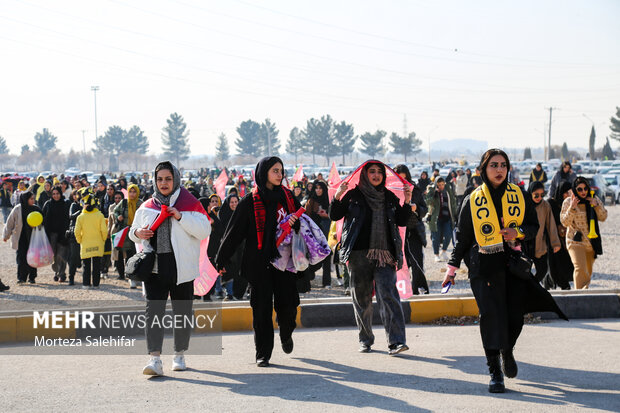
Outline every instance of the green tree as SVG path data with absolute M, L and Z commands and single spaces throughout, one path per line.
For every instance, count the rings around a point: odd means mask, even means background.
M 569 160 L 570 157 L 568 148 L 566 142 L 564 142 L 561 149 L 562 159 L 563 161 L 568 160 Z
M 56 148 L 57 137 L 50 133 L 48 129 L 44 128 L 41 132 L 37 132 L 34 137 L 36 146 L 36 150 L 38 150 L 44 157 L 50 151 Z
M 524 150 L 523 158 L 524 160 L 528 159 L 532 159 L 532 154 L 531 149 L 530 147 L 526 147 Z
M 595 141 L 596 135 L 594 126 L 592 126 L 590 135 L 589 140 L 589 156 L 591 160 L 595 160 Z
M 134 125 L 130 130 L 126 132 L 125 144 L 122 149 L 123 153 L 131 153 L 137 155 L 133 157 L 135 164 L 135 169 L 138 170 L 138 163 L 142 156 L 148 152 L 150 144 L 148 138 L 144 134 L 144 133 L 138 126 Z
M 79 165 L 81 157 L 80 153 L 76 152 L 72 147 L 66 156 L 66 160 L 65 164 L 66 168 L 75 167 Z
M 612 132 L 610 135 L 611 138 L 620 141 L 620 107 L 616 107 L 616 114 L 610 118 L 610 124 L 611 122 L 610 128 Z
M 23 144 L 20 150 L 20 154 L 23 155 L 25 153 L 29 152 L 30 150 L 30 149 L 29 145 L 25 144 L 24 146 Z
M 334 123 L 334 131 L 333 140 L 336 151 L 340 155 L 342 155 L 342 164 L 345 165 L 345 155 L 351 154 L 354 150 L 354 148 L 357 138 L 354 134 L 354 128 L 352 124 L 347 124 L 344 120 L 339 123 Z
M 240 138 L 234 141 L 237 148 L 237 153 L 240 155 L 248 155 L 258 157 L 262 151 L 260 140 L 260 131 L 261 125 L 258 123 L 250 119 L 241 123 L 237 129 Z
M 274 123 L 268 118 L 260 125 L 258 137 L 260 144 L 260 152 L 256 155 L 261 156 L 266 156 L 270 154 L 273 156 L 277 156 L 279 154 L 280 146 L 280 142 L 278 137 L 279 131 Z M 271 151 L 269 151 L 269 147 L 271 144 Z
M 230 155 L 228 141 L 225 134 L 221 133 L 218 137 L 218 138 L 216 146 L 216 159 L 218 159 L 222 161 L 227 161 L 230 157 Z
M 165 156 L 175 159 L 177 168 L 180 168 L 180 162 L 189 158 L 190 148 L 188 141 L 189 131 L 183 117 L 175 112 L 170 115 L 169 119 L 166 120 L 167 126 L 163 128 L 162 138 L 164 153 Z
M 295 159 L 295 165 L 297 165 L 298 155 L 302 153 L 303 149 L 303 135 L 301 131 L 295 126 L 289 133 L 289 138 L 286 145 L 286 152 L 292 155 L 294 155 Z
M 411 132 L 407 137 L 400 137 L 397 133 L 392 133 L 390 137 L 390 145 L 395 153 L 404 155 L 405 162 L 407 162 L 407 157 L 409 154 L 416 153 L 420 151 L 419 147 L 422 142 L 414 137 L 416 136 L 415 132 Z
M 320 144 L 318 138 L 319 134 L 319 130 L 321 126 L 320 121 L 314 118 L 310 118 L 312 119 L 307 120 L 306 127 L 302 130 L 303 140 L 302 140 L 304 149 L 312 154 L 313 164 L 317 162 L 315 158 L 317 154 L 320 154 Z
M 602 152 L 602 158 L 605 160 L 615 160 L 615 156 L 610 144 L 609 139 L 610 138 L 606 138 L 606 143 L 603 147 Z
M 378 130 L 374 133 L 367 132 L 360 136 L 362 144 L 361 152 L 367 154 L 372 158 L 376 158 L 376 155 L 382 156 L 386 152 L 386 148 L 382 142 L 387 133 L 382 130 Z
M 8 154 L 9 150 L 4 137 L 0 136 L 0 155 Z
M 315 131 L 315 139 L 317 139 L 317 149 L 319 154 L 325 157 L 326 161 L 326 165 L 329 165 L 330 158 L 336 153 L 337 148 L 334 142 L 334 122 L 331 116 L 329 114 L 321 117 L 319 122 Z
M 125 153 L 126 137 L 126 131 L 119 126 L 115 125 L 108 128 L 104 135 L 96 138 L 94 142 L 95 147 L 94 152 L 95 156 L 108 156 L 109 162 L 109 168 L 112 170 L 118 170 L 118 159 L 121 153 Z

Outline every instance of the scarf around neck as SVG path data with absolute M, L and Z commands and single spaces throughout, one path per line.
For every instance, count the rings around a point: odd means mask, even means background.
M 361 172 L 358 187 L 362 193 L 371 211 L 371 230 L 369 248 L 367 258 L 376 263 L 377 267 L 390 266 L 396 265 L 396 261 L 389 249 L 387 229 L 387 223 L 385 199 L 385 167 L 379 163 L 368 163 Z M 373 165 L 380 165 L 383 170 L 383 174 L 384 178 L 382 183 L 376 187 L 371 184 L 367 176 L 367 170 Z
M 499 232 L 504 227 L 510 227 L 516 229 L 518 233 L 517 239 L 525 237 L 520 228 L 525 215 L 525 199 L 519 187 L 513 183 L 508 183 L 505 190 L 501 196 L 501 210 L 504 223 L 503 227 L 500 223 L 497 210 L 498 205 L 495 205 L 491 191 L 488 184 L 484 183 L 479 187 L 473 191 L 470 197 L 471 201 L 471 213 L 475 236 L 477 242 L 479 246 L 479 252 L 483 254 L 493 254 L 505 251 L 502 243 L 504 243 L 503 237 Z M 514 241 L 508 242 L 512 246 Z

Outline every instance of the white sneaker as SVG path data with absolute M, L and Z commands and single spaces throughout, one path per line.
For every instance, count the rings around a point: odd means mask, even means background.
M 173 359 L 172 368 L 173 371 L 183 371 L 187 369 L 184 357 L 184 355 L 175 355 Z
M 441 262 L 441 259 L 439 255 L 435 255 L 434 257 L 434 261 L 437 262 Z
M 163 365 L 161 359 L 162 358 L 156 357 L 158 358 L 152 357 L 151 358 L 148 364 L 144 367 L 143 372 L 144 375 L 157 376 L 162 376 L 163 374 Z
M 138 286 L 137 282 L 134 280 L 130 280 L 130 289 L 136 289 Z
M 448 261 L 449 259 L 449 255 L 448 257 L 447 251 L 443 251 L 441 254 L 441 259 L 445 261 Z

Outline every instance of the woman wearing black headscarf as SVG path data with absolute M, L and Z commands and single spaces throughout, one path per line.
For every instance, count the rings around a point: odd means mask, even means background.
M 427 187 L 431 184 L 431 181 L 428 175 L 427 171 L 422 171 L 418 180 L 418 185 L 420 189 L 423 193 L 426 192 Z
M 360 173 L 359 184 L 348 192 L 348 185 L 346 181 L 341 184 L 330 206 L 329 217 L 335 221 L 344 218 L 341 243 L 340 260 L 348 263 L 354 310 L 359 332 L 359 352 L 370 353 L 375 338 L 372 329 L 372 298 L 375 291 L 388 341 L 389 354 L 394 355 L 409 349 L 406 344 L 404 315 L 396 285 L 397 276 L 396 271 L 403 265 L 402 242 L 398 226 L 406 226 L 411 210 L 409 205 L 411 198 L 411 191 L 408 186 L 404 191 L 404 203 L 402 207 L 396 195 L 385 187 L 386 177 L 386 167 L 381 161 L 369 160 L 364 165 Z
M 32 227 L 28 224 L 27 219 L 28 215 L 32 212 L 42 212 L 40 208 L 35 204 L 35 197 L 34 193 L 29 191 L 21 194 L 20 199 L 20 203 L 14 207 L 9 216 L 3 230 L 3 238 L 6 243 L 10 237 L 12 248 L 16 250 L 17 258 L 17 272 L 18 284 L 22 284 L 27 281 L 33 285 L 37 276 L 37 269 L 29 265 L 27 261 L 27 253 L 29 246 L 32 233 Z
M 248 281 L 244 278 L 240 276 L 241 263 L 242 259 L 243 242 L 238 246 L 236 251 L 231 258 L 225 274 L 218 278 L 214 287 L 216 292 L 220 298 L 225 296 L 224 300 L 242 299 L 247 289 Z M 224 232 L 225 231 L 239 203 L 240 199 L 237 192 L 237 188 L 233 187 L 234 191 L 230 192 L 224 201 L 218 213 Z
M 328 215 L 329 203 L 328 189 L 326 183 L 323 181 L 315 180 L 310 196 L 306 204 L 306 213 L 319 227 L 327 239 L 331 222 Z M 331 288 L 331 252 L 330 255 L 322 261 L 323 275 L 322 282 L 322 287 L 327 288 Z M 315 279 L 312 274 L 309 279 Z
M 276 234 L 277 226 L 287 214 L 296 212 L 300 206 L 290 191 L 281 185 L 284 172 L 283 163 L 279 157 L 265 157 L 257 164 L 255 175 L 256 184 L 253 190 L 241 200 L 228 225 L 216 257 L 216 267 L 221 273 L 225 273 L 238 246 L 245 240 L 241 270 L 241 276 L 249 281 L 251 288 L 251 300 L 257 367 L 267 367 L 273 351 L 274 337 L 272 314 L 275 309 L 280 330 L 280 340 L 285 353 L 291 353 L 293 349 L 292 334 L 296 326 L 295 322 L 299 297 L 296 287 L 296 277 L 289 272 L 276 270 L 270 262 L 280 256 L 276 246 Z M 290 225 L 296 226 L 297 218 L 293 215 L 288 221 Z
M 602 203 L 596 196 L 590 193 L 591 189 L 587 179 L 580 176 L 573 183 L 571 197 L 564 200 L 560 216 L 561 222 L 567 229 L 566 239 L 568 251 L 574 267 L 573 278 L 575 285 L 575 289 L 587 289 L 590 283 L 595 259 L 598 255 L 602 255 L 602 241 L 598 223 L 606 220 L 607 212 Z
M 66 236 L 66 232 L 69 228 L 70 222 L 69 212 L 70 204 L 65 200 L 60 186 L 57 186 L 52 189 L 52 198 L 46 202 L 43 208 L 43 212 L 45 224 L 45 229 L 54 253 L 54 260 L 52 266 L 54 273 L 54 281 L 64 282 L 66 279 L 66 267 L 68 256 L 69 245 Z
M 564 199 L 570 197 L 572 192 L 572 185 L 565 180 L 547 200 L 551 207 L 552 212 L 557 228 L 558 235 L 561 243 L 561 248 L 557 253 L 549 255 L 549 276 L 543 281 L 543 285 L 548 289 L 559 287 L 563 290 L 570 290 L 570 282 L 573 278 L 572 276 L 574 269 L 571 259 L 566 246 L 566 227 L 560 222 L 560 215 Z
M 445 278 L 442 285 L 454 284 L 456 270 L 465 256 L 469 254 L 469 275 L 471 288 L 480 312 L 480 330 L 490 375 L 489 392 L 500 393 L 505 391 L 503 374 L 510 378 L 516 377 L 518 370 L 513 354 L 513 349 L 523 327 L 523 314 L 535 311 L 552 311 L 565 318 L 547 291 L 531 276 L 522 279 L 508 269 L 509 257 L 521 248 L 521 243 L 535 239 L 539 227 L 536 212 L 529 197 L 516 185 L 508 182 L 509 160 L 507 154 L 499 149 L 490 149 L 483 154 L 480 163 L 480 168 L 483 184 L 464 199 L 456 231 L 457 242 L 447 266 Z

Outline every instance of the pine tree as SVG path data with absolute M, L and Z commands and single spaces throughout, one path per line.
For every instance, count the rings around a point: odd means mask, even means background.
M 352 124 L 348 124 L 343 121 L 342 122 L 334 124 L 334 145 L 338 154 L 342 156 L 342 164 L 345 165 L 345 155 L 351 154 L 354 150 L 354 148 L 357 138 L 354 134 L 354 128 Z
M 594 126 L 592 126 L 590 135 L 589 140 L 589 156 L 591 160 L 595 160 L 595 141 L 596 135 Z
M 4 137 L 0 136 L 0 155 L 7 154 L 8 154 L 9 150 Z
M 326 165 L 329 165 L 329 161 L 336 151 L 336 147 L 334 143 L 334 122 L 331 116 L 329 114 L 321 117 L 319 122 L 315 131 L 315 136 L 318 154 L 324 156 L 326 160 Z
M 566 142 L 564 142 L 561 149 L 562 158 L 562 162 L 563 161 L 569 160 L 570 156 L 569 155 L 569 151 Z
M 268 118 L 260 125 L 259 133 L 258 137 L 260 142 L 260 151 L 257 155 L 262 156 L 260 155 L 266 156 L 270 154 L 273 156 L 278 156 L 280 148 L 280 144 L 278 136 L 279 135 L 279 131 L 274 123 Z M 269 147 L 271 144 L 271 151 L 269 151 Z
M 362 145 L 361 152 L 362 152 L 368 155 L 372 158 L 376 158 L 376 154 L 382 156 L 386 151 L 385 147 L 382 143 L 383 138 L 388 134 L 382 130 L 378 130 L 374 133 L 367 132 L 360 136 L 360 140 L 362 141 Z
M 216 146 L 216 159 L 218 159 L 222 161 L 227 161 L 230 157 L 228 141 L 226 135 L 222 132 L 218 137 L 218 138 Z
M 419 146 L 421 145 L 421 141 L 415 138 L 416 135 L 415 132 L 411 132 L 407 137 L 401 137 L 397 134 L 393 132 L 390 137 L 390 145 L 394 153 L 400 154 L 404 155 L 405 162 L 407 162 L 407 155 L 414 153 L 420 152 Z
M 610 144 L 609 139 L 608 137 L 606 140 L 606 144 L 603 146 L 602 153 L 603 160 L 615 160 L 615 156 Z
M 296 126 L 290 132 L 286 147 L 286 152 L 292 155 L 294 155 L 295 159 L 295 165 L 297 165 L 298 155 L 302 154 L 303 148 L 303 135 Z
M 175 159 L 177 168 L 180 168 L 180 161 L 188 159 L 190 151 L 188 140 L 189 131 L 183 117 L 175 112 L 170 115 L 169 119 L 166 120 L 167 126 L 163 128 L 162 139 L 164 155 Z
M 610 135 L 611 138 L 620 141 L 620 107 L 616 107 L 616 114 L 610 118 L 610 124 L 611 122 L 610 128 L 612 132 Z
M 237 129 L 240 138 L 234 141 L 237 148 L 237 153 L 240 155 L 247 155 L 257 157 L 262 153 L 262 149 L 260 139 L 260 124 L 250 119 L 241 123 Z
M 317 154 L 320 154 L 320 144 L 318 139 L 320 126 L 320 121 L 314 118 L 310 118 L 312 119 L 307 120 L 306 127 L 302 131 L 303 138 L 302 140 L 304 149 L 312 154 L 313 164 L 315 164 L 316 160 L 315 158 Z
M 22 155 L 30 151 L 30 146 L 26 144 L 24 146 L 23 144 L 20 150 L 20 154 Z
M 48 129 L 44 128 L 41 132 L 37 132 L 34 137 L 36 145 L 36 149 L 44 156 L 50 151 L 56 148 L 57 137 L 50 133 Z
M 532 159 L 531 147 L 526 147 L 524 150 L 523 158 L 524 160 L 528 159 Z

